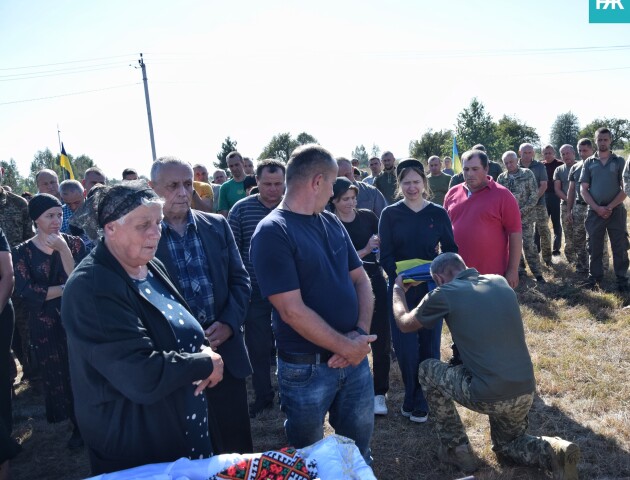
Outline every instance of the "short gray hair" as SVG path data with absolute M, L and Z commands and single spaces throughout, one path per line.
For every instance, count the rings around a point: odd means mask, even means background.
M 461 256 L 456 253 L 447 252 L 441 254 L 435 258 L 432 262 L 430 267 L 430 271 L 431 275 L 438 274 L 443 274 L 449 271 L 454 270 L 461 270 L 467 268 L 465 263 Z
M 505 152 L 504 152 L 502 156 L 502 160 L 504 163 L 506 159 L 510 157 L 512 157 L 516 159 L 518 159 L 518 156 L 515 151 L 509 150 Z
M 84 189 L 81 183 L 77 180 L 69 179 L 70 180 L 65 180 L 60 183 L 59 188 L 59 192 L 61 196 L 64 196 L 75 192 L 83 194 Z
M 169 165 L 180 165 L 188 167 L 192 172 L 192 167 L 190 163 L 173 156 L 167 156 L 156 159 L 152 166 L 150 174 L 151 180 L 152 182 L 156 182 L 163 167 Z

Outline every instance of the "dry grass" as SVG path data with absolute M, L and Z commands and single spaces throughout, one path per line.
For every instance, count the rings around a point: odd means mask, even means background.
M 624 308 L 628 300 L 613 293 L 586 291 L 578 287 L 580 279 L 570 272 L 564 262 L 556 258 L 554 267 L 545 272 L 550 284 L 538 286 L 530 279 L 523 282 L 517 291 L 521 304 L 528 342 L 536 373 L 538 393 L 530 418 L 530 432 L 537 435 L 558 435 L 578 443 L 582 450 L 581 479 L 615 479 L 630 478 L 630 327 L 630 308 Z M 397 364 L 393 362 L 391 375 L 392 385 L 389 395 L 390 415 L 376 419 L 373 440 L 374 472 L 381 479 L 454 479 L 464 476 L 453 469 L 440 466 L 434 456 L 436 439 L 432 422 L 422 425 L 413 424 L 399 414 L 403 391 Z M 42 395 L 33 387 L 23 384 L 18 389 L 15 405 L 16 431 L 24 445 L 24 451 L 13 464 L 15 480 L 30 479 L 78 479 L 90 474 L 84 451 L 70 453 L 64 446 L 70 432 L 68 424 L 48 425 L 45 420 Z M 474 449 L 481 461 L 481 468 L 475 478 L 488 480 L 550 479 L 546 473 L 533 469 L 500 464 L 491 450 L 487 417 L 460 408 Z M 276 409 L 263 419 L 253 421 L 255 448 L 259 451 L 280 447 L 285 444 L 281 413 Z M 450 346 L 450 334 L 445 328 L 442 345 Z M 603 286 L 613 292 L 614 280 L 611 276 Z M 451 353 L 444 349 L 443 359 Z

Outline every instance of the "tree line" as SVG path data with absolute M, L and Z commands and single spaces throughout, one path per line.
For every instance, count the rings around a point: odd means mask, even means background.
M 519 144 L 527 142 L 541 148 L 540 136 L 535 128 L 515 116 L 503 115 L 497 122 L 490 115 L 481 101 L 475 98 L 458 114 L 454 130 L 447 129 L 435 131 L 430 129 L 421 134 L 419 139 L 409 141 L 409 156 L 426 161 L 431 155 L 448 156 L 452 155 L 453 137 L 456 134 L 458 150 L 460 154 L 479 143 L 485 146 L 490 158 L 499 159 L 506 150 L 518 151 Z M 608 127 L 612 133 L 612 149 L 630 153 L 630 120 L 618 118 L 596 118 L 582 128 L 576 115 L 569 111 L 558 115 L 552 126 L 549 138 L 556 151 L 564 144 L 576 145 L 579 139 L 585 137 L 593 139 L 595 131 L 602 126 Z M 14 159 L 0 161 L 0 165 L 5 169 L 3 184 L 10 186 L 17 194 L 25 191 L 36 192 L 35 175 L 40 169 L 47 168 L 56 171 L 61 178 L 59 163 L 60 154 L 55 155 L 48 149 L 36 153 L 30 166 L 30 174 L 26 177 L 21 177 Z M 309 143 L 318 143 L 317 139 L 311 134 L 303 132 L 294 137 L 288 131 L 273 136 L 257 158 L 275 158 L 287 163 L 292 151 L 298 146 Z M 357 145 L 351 153 L 351 158 L 357 158 L 362 169 L 368 167 L 369 158 L 382 155 L 380 147 L 374 143 L 369 151 L 364 144 Z M 226 156 L 232 151 L 237 150 L 237 141 L 228 136 L 223 142 L 213 167 L 227 170 Z M 84 172 L 89 168 L 95 166 L 94 161 L 87 155 L 74 156 L 68 155 L 72 165 L 75 178 L 83 178 Z

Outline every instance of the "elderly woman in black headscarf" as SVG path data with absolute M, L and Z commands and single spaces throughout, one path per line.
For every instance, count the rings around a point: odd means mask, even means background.
M 37 234 L 27 241 L 15 247 L 12 253 L 15 281 L 14 296 L 21 300 L 28 313 L 28 322 L 30 334 L 30 347 L 41 373 L 44 388 L 47 420 L 52 423 L 70 419 L 74 425 L 73 433 L 67 446 L 74 449 L 83 445 L 75 419 L 72 393 L 70 382 L 66 336 L 61 320 L 62 296 L 67 279 L 75 267 L 87 253 L 81 238 L 60 233 L 63 216 L 61 203 L 57 198 L 49 194 L 43 193 L 35 196 L 30 202 L 28 208 L 30 218 L 35 222 Z
M 206 386 L 214 386 L 222 379 L 223 365 L 221 357 L 203 344 L 204 332 L 169 278 L 163 265 L 154 257 L 161 234 L 162 202 L 144 181 L 130 181 L 120 185 L 98 189 L 78 213 L 87 232 L 102 231 L 103 238 L 68 280 L 65 292 L 74 301 L 64 303 L 62 312 L 68 337 L 72 381 L 74 386 L 77 419 L 88 447 L 93 475 L 151 463 L 173 461 L 181 457 L 206 458 L 213 452 L 208 432 L 206 403 L 203 391 Z

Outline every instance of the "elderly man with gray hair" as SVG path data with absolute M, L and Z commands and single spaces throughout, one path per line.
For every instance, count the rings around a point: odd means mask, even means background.
M 410 332 L 423 328 L 432 328 L 439 320 L 445 320 L 460 352 L 463 364 L 452 366 L 437 359 L 427 359 L 419 365 L 419 379 L 435 420 L 436 431 L 439 438 L 438 456 L 442 462 L 453 464 L 468 474 L 478 468 L 465 431 L 454 402 L 472 410 L 489 416 L 493 451 L 518 463 L 553 471 L 554 479 L 578 479 L 577 466 L 580 456 L 578 445 L 556 437 L 537 437 L 527 434 L 528 416 L 535 394 L 535 381 L 533 367 L 526 343 L 522 319 L 516 294 L 502 276 L 490 274 L 483 275 L 473 268 L 468 268 L 461 257 L 454 253 L 445 253 L 435 258 L 431 265 L 431 275 L 437 286 L 410 313 L 405 297 L 405 290 L 414 283 L 405 283 L 402 276 L 397 277 L 393 293 L 393 306 L 396 323 L 403 332 Z
M 534 242 L 534 208 L 538 200 L 538 186 L 535 176 L 531 170 L 519 167 L 517 154 L 513 151 L 507 151 L 502 155 L 502 160 L 507 170 L 499 175 L 497 182 L 511 191 L 518 203 L 521 216 L 523 247 L 524 255 L 532 273 L 539 283 L 545 283 L 541 270 L 540 257 Z M 525 265 L 522 258 L 519 267 L 519 275 L 525 275 Z

